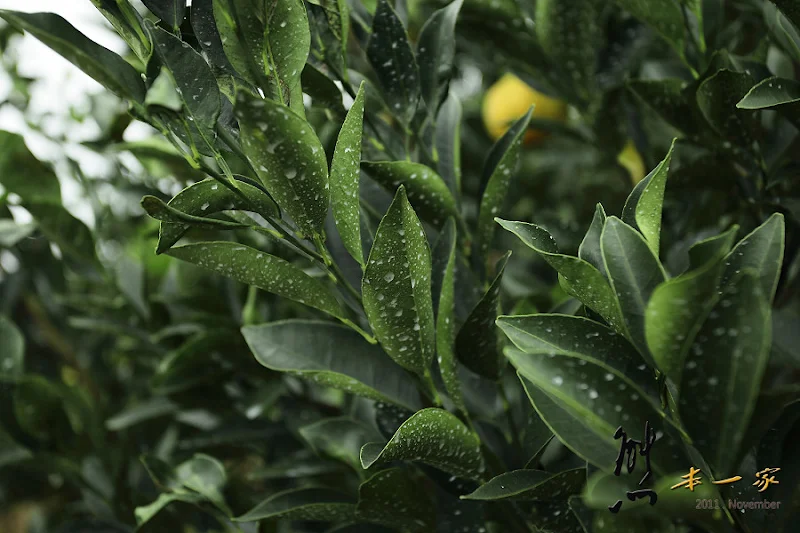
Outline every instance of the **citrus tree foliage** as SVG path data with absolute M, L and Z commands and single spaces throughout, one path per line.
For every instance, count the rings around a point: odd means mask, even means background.
M 162 176 L 176 191 L 117 172 L 102 185 L 118 194 L 101 199 L 98 184 L 82 179 L 97 221 L 90 229 L 65 207 L 57 169 L 33 156 L 21 135 L 0 131 L 0 291 L 0 503 L 17 513 L 35 507 L 40 531 L 366 532 L 718 532 L 793 531 L 798 515 L 798 331 L 800 184 L 798 177 L 800 6 L 796 1 L 648 0 L 431 1 L 231 0 L 156 1 L 92 0 L 129 49 L 125 58 L 99 46 L 55 14 L 3 11 L 3 48 L 15 32 L 27 32 L 69 60 L 124 103 L 87 148 L 118 165 L 123 155 L 137 158 L 147 176 Z M 571 106 L 567 121 L 539 118 L 535 105 L 519 113 L 497 141 L 489 140 L 479 120 L 480 90 L 468 87 L 478 72 L 487 85 L 510 71 L 536 90 Z M 26 109 L 29 82 L 5 59 L 15 90 L 5 105 Z M 621 432 L 644 443 L 634 470 L 623 466 Z M 155 128 L 146 141 L 124 142 L 122 134 L 134 119 Z M 728 501 L 780 501 L 778 509 L 730 509 Z M 625 154 L 641 154 L 648 175 L 627 171 Z M 700 469 L 703 485 L 675 488 L 691 469 Z M 759 487 L 757 472 L 779 467 L 771 487 Z M 638 499 L 640 489 L 654 490 L 658 500 Z

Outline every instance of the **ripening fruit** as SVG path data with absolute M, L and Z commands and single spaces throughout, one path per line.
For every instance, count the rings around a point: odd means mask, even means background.
M 489 88 L 484 96 L 482 111 L 483 122 L 490 136 L 495 140 L 499 139 L 510 127 L 513 123 L 527 112 L 531 105 L 535 106 L 533 114 L 534 119 L 544 119 L 563 122 L 567 114 L 567 106 L 565 102 L 551 98 L 533 89 L 515 75 L 509 73 L 505 75 Z M 526 144 L 535 143 L 548 135 L 547 131 L 529 129 L 526 133 L 524 140 Z
M 622 151 L 617 155 L 617 160 L 620 165 L 627 169 L 630 175 L 633 185 L 635 185 L 645 177 L 646 171 L 644 163 L 632 140 L 629 139 Z

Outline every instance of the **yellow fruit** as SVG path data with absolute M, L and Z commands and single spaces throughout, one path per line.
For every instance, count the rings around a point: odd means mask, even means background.
M 629 140 L 628 141 L 622 151 L 617 155 L 617 160 L 620 165 L 627 169 L 630 175 L 632 183 L 635 185 L 645 177 L 646 171 L 644 163 L 641 156 L 634 145 L 633 141 Z
M 482 109 L 483 122 L 489 135 L 495 140 L 499 139 L 510 127 L 513 123 L 527 112 L 531 105 L 535 105 L 533 117 L 537 119 L 543 119 L 564 122 L 567 112 L 567 106 L 565 102 L 551 98 L 537 91 L 512 74 L 506 74 L 487 90 L 484 97 Z M 529 129 L 525 136 L 525 143 L 529 144 L 538 141 L 547 136 L 547 131 Z

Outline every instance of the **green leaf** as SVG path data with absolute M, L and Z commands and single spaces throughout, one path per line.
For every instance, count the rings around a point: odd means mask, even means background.
M 133 51 L 142 64 L 146 64 L 152 52 L 152 45 L 142 27 L 142 18 L 137 11 L 133 8 L 128 0 L 91 0 L 101 14 L 110 22 L 114 29 Z
M 311 39 L 308 17 L 304 4 L 301 0 L 277 0 L 264 3 L 267 23 L 263 47 L 268 75 L 277 82 L 283 102 L 291 102 L 292 109 L 299 113 L 304 112 L 300 84 L 302 72 L 309 56 Z
M 361 167 L 376 181 L 389 191 L 394 191 L 401 185 L 406 189 L 409 200 L 419 214 L 420 218 L 429 222 L 437 227 L 442 227 L 449 216 L 458 219 L 459 215 L 454 198 L 444 180 L 431 169 L 423 164 L 404 161 L 391 161 L 369 162 L 365 161 Z
M 171 208 L 191 216 L 206 216 L 226 210 L 245 210 L 254 211 L 263 216 L 279 216 L 278 207 L 270 197 L 257 188 L 245 182 L 237 181 L 236 185 L 242 195 L 235 193 L 214 179 L 206 179 L 187 187 L 174 196 L 167 205 Z M 175 244 L 185 233 L 189 229 L 189 225 L 185 223 L 163 222 L 160 227 L 159 238 L 156 253 L 162 253 Z
M 676 51 L 682 58 L 684 55 L 684 25 L 683 14 L 679 5 L 672 0 L 615 0 L 618 5 L 649 25 L 665 39 Z
M 326 283 L 305 273 L 302 269 L 280 258 L 247 246 L 233 242 L 220 241 L 196 243 L 171 248 L 166 254 L 244 283 L 315 308 L 339 318 L 343 317 L 343 309 Z
M 179 407 L 176 404 L 163 397 L 155 397 L 149 400 L 135 404 L 108 418 L 105 422 L 105 427 L 110 431 L 120 431 L 149 420 L 176 413 Z
M 413 378 L 390 360 L 379 347 L 368 343 L 351 329 L 333 323 L 317 321 L 291 320 L 256 326 L 248 326 L 241 329 L 244 337 L 259 363 L 275 371 L 286 372 L 310 379 L 322 385 L 329 386 L 378 401 L 383 401 L 415 410 L 420 406 L 419 396 Z
M 480 206 L 477 223 L 476 248 L 479 257 L 486 258 L 495 232 L 494 219 L 504 204 L 512 176 L 516 171 L 520 157 L 521 144 L 534 110 L 531 108 L 525 115 L 515 122 L 513 126 L 495 143 L 489 153 L 483 168 Z
M 227 220 L 191 215 L 187 214 L 170 206 L 158 198 L 150 195 L 147 195 L 142 198 L 141 204 L 144 210 L 153 218 L 162 222 L 178 224 L 184 223 L 207 229 L 239 229 L 249 227 L 248 225 L 236 222 L 231 222 Z
M 302 98 L 299 90 L 302 72 L 309 55 L 311 38 L 308 17 L 303 4 L 297 0 L 279 0 L 272 2 L 262 2 L 255 0 L 214 0 L 214 15 L 225 53 L 233 67 L 252 84 L 262 87 L 269 96 L 284 104 L 290 103 L 293 110 L 299 113 L 303 112 Z
M 560 441 L 581 458 L 607 472 L 613 472 L 621 441 L 614 439 L 615 430 L 622 426 L 632 438 L 641 439 L 641 435 L 634 436 L 633 432 L 640 432 L 648 421 L 658 434 L 651 454 L 653 471 L 661 475 L 682 470 L 684 465 L 676 443 L 668 437 L 671 430 L 662 410 L 654 408 L 650 402 L 643 400 L 643 391 L 615 370 L 592 363 L 572 366 L 571 356 L 528 355 L 513 347 L 506 347 L 506 355 L 514 365 L 531 402 L 540 416 Z M 633 474 L 641 476 L 644 470 L 640 465 Z
M 722 259 L 729 250 L 738 227 L 734 226 L 721 235 L 697 243 L 689 252 L 695 251 L 695 257 L 699 256 L 698 250 L 715 247 L 717 252 L 695 268 L 677 277 L 667 280 L 656 287 L 651 296 L 645 310 L 645 335 L 648 347 L 658 369 L 672 379 L 674 383 L 680 383 L 680 378 L 686 356 L 702 323 L 717 300 L 718 285 L 722 272 Z
M 495 219 L 502 227 L 518 236 L 524 243 L 536 251 L 555 269 L 559 272 L 561 282 L 567 293 L 577 298 L 588 307 L 597 313 L 611 325 L 613 329 L 619 333 L 625 333 L 625 325 L 619 305 L 612 289 L 605 277 L 594 267 L 589 263 L 579 258 L 558 253 L 558 249 L 551 235 L 541 228 L 530 223 L 506 221 L 501 219 Z
M 216 459 L 203 453 L 199 453 L 176 467 L 175 473 L 178 480 L 183 486 L 200 494 L 230 517 L 231 513 L 221 492 L 227 483 L 227 477 L 224 466 Z
M 351 497 L 330 489 L 322 488 L 301 488 L 283 491 L 271 496 L 243 515 L 233 519 L 238 522 L 250 522 L 262 520 L 300 520 L 334 522 L 341 522 L 353 518 L 355 503 Z
M 421 224 L 408 201 L 404 188 L 400 187 L 391 205 L 379 225 L 364 272 L 362 291 L 364 308 L 374 333 L 390 357 L 401 366 L 422 376 L 428 374 L 434 351 L 434 325 L 431 289 L 431 258 L 427 240 Z
M 460 329 L 456 341 L 456 350 L 459 360 L 470 370 L 485 377 L 495 380 L 501 376 L 505 361 L 498 351 L 498 342 L 495 322 L 497 318 L 500 305 L 500 295 L 503 273 L 511 253 L 509 251 L 498 263 L 496 276 L 489 288 L 471 312 L 466 321 Z
M 339 134 L 331 163 L 330 177 L 332 210 L 335 223 L 344 245 L 353 258 L 363 266 L 364 262 L 360 226 L 359 183 L 365 92 L 364 82 L 362 82 L 353 104 L 348 112 Z
M 659 284 L 665 281 L 666 275 L 660 263 L 649 247 L 642 235 L 616 217 L 608 217 L 601 236 L 601 250 L 611 286 L 616 295 L 631 340 L 649 364 L 653 364 L 645 339 L 645 309 L 652 293 Z
M 404 26 L 387 0 L 379 0 L 373 19 L 372 32 L 366 49 L 367 57 L 373 68 L 383 89 L 383 93 L 392 113 L 407 125 L 411 120 L 416 110 L 420 95 L 420 84 L 418 67 Z
M 447 6 L 436 11 L 431 16 L 425 23 L 420 31 L 417 46 L 417 58 L 419 66 L 420 83 L 422 96 L 426 102 L 430 115 L 435 116 L 440 103 L 447 91 L 452 72 L 456 46 L 455 35 L 455 24 L 464 0 L 455 0 Z
M 684 80 L 673 78 L 669 78 L 661 80 L 632 80 L 628 82 L 628 87 L 641 101 L 654 110 L 667 122 L 675 128 L 688 135 L 696 135 L 700 129 L 696 119 L 695 110 L 691 105 L 686 94 L 689 90 Z
M 796 126 L 800 125 L 800 83 L 791 79 L 776 77 L 770 77 L 754 85 L 742 99 L 736 104 L 736 108 L 753 110 L 764 109 L 774 109 L 782 114 Z
M 796 27 L 800 28 L 800 4 L 795 0 L 769 0 L 780 9 L 783 13 Z
M 444 265 L 436 318 L 436 336 L 437 358 L 440 372 L 445 389 L 456 407 L 467 416 L 468 412 L 462 395 L 454 347 L 456 339 L 455 318 L 455 292 L 456 246 L 457 245 L 455 222 L 450 218 L 444 228 L 434 253 L 441 253 Z
M 628 197 L 623 208 L 622 221 L 641 232 L 656 257 L 659 257 L 659 248 L 664 192 L 676 140 L 673 140 L 668 153 L 658 166 L 637 184 Z
M 725 269 L 723 273 L 722 284 L 726 285 L 739 274 L 749 270 L 753 271 L 758 280 L 762 294 L 770 305 L 774 297 L 780 276 L 781 268 L 783 262 L 785 233 L 785 223 L 783 214 L 775 212 L 770 218 L 741 240 L 728 255 L 725 262 Z
M 607 278 L 607 274 L 602 256 L 601 245 L 601 235 L 606 219 L 606 214 L 602 205 L 598 203 L 590 227 L 580 245 L 578 251 L 578 257 L 589 263 L 593 266 Z
M 737 105 L 755 83 L 751 74 L 722 69 L 703 81 L 698 88 L 696 96 L 698 107 L 709 124 L 722 138 L 747 148 L 753 140 L 752 133 L 755 125 L 754 120 L 754 111 L 745 109 L 738 109 Z
M 436 117 L 434 145 L 438 158 L 437 169 L 453 195 L 457 200 L 461 189 L 461 165 L 460 158 L 462 107 L 458 98 L 454 93 L 450 92 L 440 108 Z
M 404 532 L 427 532 L 435 529 L 436 517 L 436 509 L 433 499 L 427 494 L 424 486 L 412 474 L 411 469 L 393 468 L 379 472 L 361 484 L 359 488 L 359 499 L 356 510 L 356 516 L 367 521 L 386 525 L 395 528 L 399 527 Z
M 555 474 L 538 470 L 517 470 L 505 473 L 493 478 L 471 493 L 460 498 L 467 500 L 482 500 L 486 501 L 515 500 L 528 501 L 566 499 L 569 495 L 579 492 L 586 482 L 586 469 L 582 467 Z
M 180 27 L 185 17 L 186 9 L 186 4 L 185 0 L 142 0 L 146 7 L 162 21 L 170 27 L 176 29 Z
M 18 194 L 24 203 L 30 201 L 59 203 L 61 199 L 60 185 L 57 176 L 50 166 L 40 161 L 29 151 L 22 136 L 17 134 L 4 131 L 0 131 L 0 144 L 3 148 L 0 152 L 0 184 L 10 193 Z
M 322 419 L 299 429 L 299 433 L 318 454 L 325 455 L 337 460 L 344 462 L 360 473 L 362 471 L 360 461 L 360 450 L 363 445 L 380 438 L 378 432 L 372 427 L 360 421 L 345 417 Z
M 330 77 L 318 69 L 310 63 L 306 63 L 301 76 L 301 81 L 303 92 L 308 94 L 312 99 L 312 105 L 319 106 L 331 111 L 336 117 L 345 115 L 345 110 L 342 99 L 342 91 Z
M 13 380 L 21 377 L 24 371 L 25 339 L 20 331 L 12 321 L 4 315 L 0 315 L 0 338 L 3 340 L 0 343 L 0 382 Z
M 70 214 L 60 203 L 41 202 L 25 202 L 24 206 L 30 213 L 36 221 L 39 228 L 48 240 L 58 245 L 62 252 L 74 259 L 99 266 L 95 250 L 94 238 L 90 229 L 81 221 Z
M 593 95 L 595 84 L 594 78 L 601 35 L 599 21 L 600 17 L 595 0 L 574 0 L 567 2 L 559 0 L 538 0 L 535 6 L 536 34 L 543 50 L 556 70 L 560 71 L 563 81 L 572 85 L 583 101 L 588 101 Z
M 237 102 L 236 113 L 241 129 L 240 137 L 243 149 L 262 182 L 281 208 L 287 212 L 302 231 L 309 235 L 317 235 L 321 233 L 327 213 L 330 196 L 327 163 L 324 150 L 312 126 L 301 117 L 285 107 L 270 100 L 242 97 Z
M 153 503 L 143 506 L 136 507 L 134 513 L 137 525 L 141 527 L 151 520 L 161 511 L 171 503 L 176 502 L 181 502 L 196 505 L 202 502 L 205 498 L 201 494 L 185 493 L 161 493 Z
M 733 476 L 740 447 L 750 422 L 769 355 L 771 340 L 770 307 L 758 276 L 746 270 L 740 276 L 729 282 L 719 300 L 700 329 L 686 359 L 680 387 L 679 410 L 684 425 L 691 436 L 695 447 L 712 466 L 717 477 Z
M 195 36 L 203 51 L 208 58 L 211 65 L 229 74 L 238 75 L 226 56 L 220 34 L 218 30 L 214 15 L 213 0 L 193 0 L 191 8 L 191 23 Z
M 659 393 L 652 378 L 652 374 L 642 363 L 642 358 L 628 341 L 604 325 L 582 317 L 553 314 L 537 314 L 524 316 L 503 316 L 498 318 L 498 325 L 518 349 L 530 355 L 564 356 L 576 358 L 580 367 L 590 363 L 608 372 L 602 378 L 610 383 L 619 378 L 630 388 L 634 390 L 638 398 L 648 402 L 656 409 L 660 409 Z M 581 390 L 589 390 L 585 386 Z
M 535 410 L 529 409 L 527 415 L 527 420 L 524 429 L 524 436 L 522 442 L 522 450 L 526 459 L 525 468 L 530 469 L 537 465 L 541 457 L 554 436 L 548 427 Z
M 59 15 L 51 13 L 23 13 L 14 11 L 0 10 L 0 17 L 21 30 L 25 30 L 84 71 L 88 75 L 120 97 L 143 103 L 145 92 L 145 85 L 138 72 L 128 63 L 118 55 L 90 40 Z
M 470 479 L 480 479 L 485 469 L 477 435 L 473 433 L 454 415 L 444 410 L 436 408 L 427 408 L 416 413 L 401 425 L 389 442 L 384 446 L 378 443 L 368 443 L 361 449 L 361 463 L 364 468 L 368 468 L 375 464 L 379 465 L 398 460 L 410 460 L 419 461 L 453 475 Z
M 150 33 L 155 43 L 155 48 L 164 65 L 169 69 L 179 90 L 179 94 L 182 99 L 191 119 L 200 129 L 201 133 L 209 143 L 212 141 L 216 123 L 221 109 L 221 98 L 217 82 L 204 58 L 189 45 L 168 32 L 155 26 L 148 21 L 146 27 Z

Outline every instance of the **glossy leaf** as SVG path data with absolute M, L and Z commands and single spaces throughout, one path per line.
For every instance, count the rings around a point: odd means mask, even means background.
M 800 84 L 795 80 L 774 76 L 763 80 L 753 86 L 743 98 L 736 104 L 739 109 L 773 109 L 786 110 L 796 119 L 800 114 Z
M 461 138 L 462 107 L 458 97 L 451 92 L 440 107 L 436 119 L 434 145 L 438 159 L 437 169 L 457 201 L 461 188 L 461 156 L 460 152 Z
M 146 7 L 162 21 L 172 28 L 179 28 L 185 16 L 186 10 L 186 4 L 185 0 L 142 0 Z
M 434 351 L 434 322 L 431 289 L 431 257 L 425 233 L 405 194 L 405 189 L 401 186 L 378 228 L 364 272 L 362 291 L 364 308 L 374 333 L 390 357 L 401 366 L 420 375 L 428 374 Z
M 145 86 L 138 72 L 120 56 L 90 40 L 59 15 L 51 13 L 25 13 L 0 9 L 0 17 L 21 30 L 25 30 L 84 71 L 88 75 L 120 97 L 142 102 L 145 95 Z
M 323 454 L 346 463 L 357 471 L 361 472 L 360 457 L 361 448 L 365 443 L 381 438 L 375 429 L 359 421 L 345 417 L 324 419 L 300 428 L 299 433 L 318 454 Z
M 389 191 L 394 191 L 401 185 L 405 188 L 409 201 L 420 218 L 429 222 L 438 227 L 442 226 L 448 217 L 459 217 L 455 200 L 444 180 L 430 168 L 419 163 L 400 161 L 381 162 L 363 162 L 363 169 L 376 181 Z
M 293 374 L 310 379 L 319 384 L 332 387 L 375 400 L 399 405 L 414 410 L 419 407 L 420 401 L 414 380 L 386 356 L 379 347 L 368 343 L 357 333 L 350 329 L 330 322 L 295 320 L 290 320 L 257 326 L 248 326 L 242 329 L 244 337 L 259 363 L 273 370 Z
M 738 109 L 737 105 L 753 85 L 754 81 L 750 74 L 723 69 L 703 81 L 697 89 L 697 103 L 700 110 L 707 121 L 716 132 L 726 140 L 745 147 L 751 143 L 754 117 L 754 111 L 745 109 Z
M 539 470 L 517 470 L 505 473 L 493 478 L 473 492 L 462 497 L 463 499 L 496 501 L 501 500 L 550 500 L 565 499 L 570 495 L 579 492 L 586 482 L 586 468 L 577 468 L 554 474 Z
M 436 408 L 427 408 L 418 412 L 401 425 L 390 441 L 385 446 L 378 443 L 369 443 L 361 449 L 361 463 L 364 468 L 399 460 L 419 461 L 456 476 L 471 479 L 480 479 L 485 469 L 478 436 L 473 433 L 457 418 L 447 411 Z
M 456 341 L 456 350 L 459 360 L 470 370 L 485 377 L 496 380 L 501 376 L 505 361 L 498 349 L 497 331 L 495 324 L 499 311 L 501 286 L 504 270 L 511 254 L 509 251 L 498 263 L 496 276 L 489 288 L 472 311 L 460 329 Z
M 647 305 L 645 313 L 645 335 L 648 347 L 658 369 L 663 372 L 675 382 L 679 384 L 684 361 L 698 331 L 717 299 L 718 285 L 722 272 L 722 260 L 731 247 L 737 229 L 736 225 L 721 235 L 697 244 L 691 249 L 695 251 L 704 247 L 710 247 L 712 243 L 716 245 L 716 253 L 693 270 L 659 284 L 653 292 Z
M 213 11 L 225 53 L 233 67 L 252 84 L 262 87 L 270 97 L 283 104 L 291 103 L 292 109 L 302 113 L 302 99 L 299 94 L 300 78 L 309 54 L 311 38 L 306 10 L 298 0 L 279 0 L 275 2 L 260 2 L 253 0 L 214 0 Z
M 495 231 L 494 219 L 504 205 L 512 176 L 516 171 L 519 161 L 521 144 L 534 110 L 530 109 L 525 115 L 518 120 L 514 124 L 493 146 L 483 167 L 481 198 L 477 224 L 476 243 L 476 249 L 480 257 L 486 257 L 492 242 Z
M 751 269 L 756 276 L 760 286 L 761 294 L 771 303 L 776 291 L 780 276 L 784 253 L 785 227 L 784 215 L 776 213 L 740 241 L 736 245 L 726 258 L 722 281 L 723 285 L 728 283 L 741 273 Z
M 425 532 L 433 530 L 436 519 L 436 509 L 433 501 L 426 492 L 425 488 L 413 475 L 409 469 L 395 468 L 381 471 L 362 483 L 359 488 L 359 499 L 355 514 L 361 519 L 393 527 L 400 527 L 403 532 Z
M 114 29 L 133 51 L 137 57 L 143 64 L 147 63 L 152 51 L 152 45 L 142 27 L 142 18 L 137 11 L 133 8 L 128 0 L 91 0 L 100 13 L 110 22 Z
M 654 110 L 666 121 L 672 126 L 689 135 L 694 135 L 698 129 L 694 111 L 686 95 L 687 85 L 684 80 L 673 78 L 659 80 L 632 80 L 628 82 L 628 87 L 641 101 Z
M 242 195 L 235 193 L 214 179 L 206 179 L 185 188 L 172 198 L 166 205 L 188 215 L 204 217 L 225 210 L 240 210 L 253 211 L 263 216 L 279 216 L 279 211 L 277 206 L 271 198 L 255 187 L 239 180 L 236 185 Z M 178 241 L 190 227 L 186 223 L 163 222 L 160 227 L 159 238 L 156 253 L 163 253 Z
M 233 242 L 220 241 L 196 243 L 171 248 L 166 253 L 171 256 L 244 283 L 315 308 L 337 317 L 343 317 L 343 310 L 328 286 L 321 280 L 310 276 L 298 267 L 280 258 L 247 246 Z
M 578 257 L 592 265 L 600 272 L 607 277 L 605 265 L 603 261 L 601 247 L 601 235 L 606 219 L 606 214 L 601 204 L 598 203 L 591 224 L 578 249 Z
M 236 72 L 226 56 L 221 38 L 214 15 L 213 0 L 193 0 L 191 8 L 191 25 L 200 46 L 207 56 L 211 65 L 231 74 L 236 74 Z
M 553 314 L 538 314 L 518 316 L 503 316 L 498 319 L 498 325 L 518 349 L 528 354 L 549 357 L 564 356 L 576 358 L 579 366 L 591 363 L 608 371 L 602 378 L 609 383 L 620 377 L 627 386 L 636 391 L 637 399 L 648 402 L 655 408 L 660 408 L 659 395 L 650 371 L 642 363 L 642 358 L 628 341 L 604 325 L 582 317 Z M 584 386 L 579 389 L 587 390 Z
M 341 522 L 352 518 L 356 503 L 348 496 L 330 489 L 320 488 L 301 488 L 283 491 L 271 496 L 243 515 L 233 519 L 238 522 L 250 522 L 262 520 L 300 520 L 334 522 Z
M 441 253 L 444 265 L 434 265 L 434 268 L 439 267 L 443 272 L 440 286 L 441 290 L 438 300 L 436 319 L 436 336 L 437 358 L 440 372 L 445 389 L 456 407 L 463 413 L 467 414 L 457 370 L 457 365 L 455 351 L 456 333 L 455 316 L 455 288 L 456 248 L 457 242 L 455 224 L 451 218 L 446 224 L 436 248 L 433 254 Z M 438 275 L 438 270 L 433 273 Z
M 630 194 L 626 201 L 621 219 L 627 224 L 639 230 L 645 238 L 655 256 L 659 258 L 659 248 L 663 202 L 665 186 L 675 145 L 675 139 L 672 144 L 667 154 L 657 167 L 638 183 Z
M 148 22 L 146 26 L 155 43 L 155 48 L 164 65 L 169 69 L 179 90 L 178 92 L 185 105 L 191 119 L 200 128 L 203 135 L 212 136 L 221 108 L 221 97 L 216 80 L 204 58 L 189 45 L 163 29 L 155 27 L 152 23 Z
M 647 349 L 645 338 L 645 309 L 652 293 L 659 284 L 665 281 L 666 275 L 661 265 L 642 235 L 616 217 L 609 217 L 604 226 L 601 237 L 601 248 L 604 262 L 611 286 L 617 297 L 630 338 L 651 365 L 652 359 Z
M 558 253 L 557 247 L 552 236 L 540 227 L 528 223 L 507 221 L 500 219 L 495 219 L 502 227 L 518 236 L 524 243 L 536 251 L 555 269 L 559 272 L 560 280 L 564 289 L 602 317 L 619 333 L 625 333 L 625 325 L 619 305 L 609 283 L 599 271 L 589 263 L 579 258 Z
M 675 444 L 665 437 L 668 430 L 664 412 L 643 399 L 643 391 L 636 385 L 631 383 L 616 370 L 593 363 L 577 366 L 570 356 L 560 355 L 551 358 L 546 354 L 533 355 L 524 353 L 513 347 L 508 347 L 505 352 L 518 372 L 529 399 L 540 416 L 560 441 L 581 458 L 607 472 L 613 471 L 621 442 L 613 438 L 616 430 L 621 425 L 632 438 L 639 439 L 647 421 L 662 437 L 657 438 L 651 453 L 653 471 L 660 475 L 683 469 L 683 459 Z M 635 470 L 641 475 L 643 468 Z
M 421 92 L 429 111 L 430 115 L 434 116 L 447 90 L 452 73 L 456 46 L 455 35 L 455 24 L 464 0 L 455 0 L 447 6 L 434 12 L 425 23 L 420 31 L 417 46 L 417 58 L 419 69 Z
M 393 113 L 407 125 L 416 111 L 420 95 L 419 70 L 405 29 L 397 14 L 387 0 L 378 0 L 377 6 L 373 20 L 372 32 L 367 47 L 366 53 L 382 87 L 384 96 Z
M 25 339 L 20 331 L 14 323 L 6 316 L 0 315 L 0 345 L 0 382 L 11 380 L 18 378 L 23 374 L 24 370 Z
M 762 290 L 761 280 L 745 269 L 741 275 L 729 282 L 719 300 L 700 329 L 688 354 L 681 382 L 679 402 L 680 415 L 687 430 L 693 437 L 693 444 L 712 466 L 716 476 L 735 475 L 735 460 L 751 418 L 768 359 L 771 340 L 769 302 Z
M 281 208 L 287 212 L 304 233 L 310 236 L 320 234 L 327 214 L 330 196 L 327 163 L 324 150 L 313 128 L 304 119 L 287 108 L 273 101 L 242 97 L 237 101 L 236 113 L 241 129 L 240 137 L 243 149 L 261 181 Z
M 345 248 L 358 263 L 363 265 L 364 261 L 360 227 L 359 183 L 365 92 L 364 84 L 362 81 L 353 104 L 348 112 L 339 134 L 333 156 L 330 175 L 332 211 L 335 223 Z

